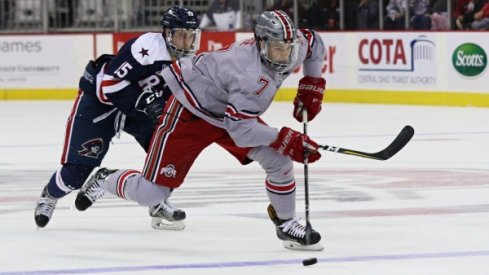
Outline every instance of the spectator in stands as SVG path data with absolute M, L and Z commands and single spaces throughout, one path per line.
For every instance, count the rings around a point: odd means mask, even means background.
M 406 0 L 389 0 L 389 2 L 386 8 L 387 15 L 385 16 L 384 21 L 384 28 L 387 29 L 403 29 L 405 20 L 406 6 Z
M 465 12 L 466 11 L 466 7 L 469 2 L 471 2 L 471 0 L 455 0 L 452 4 L 452 19 L 457 29 L 461 29 L 458 25 L 462 26 L 461 22 L 456 22 L 462 19 Z
M 293 21 L 294 19 L 294 1 L 292 0 L 278 0 L 273 6 L 266 10 L 272 11 L 275 10 L 281 10 L 285 12 Z M 304 6 L 303 0 L 299 0 L 298 3 L 298 15 L 299 19 L 304 18 L 305 7 Z
M 333 29 L 337 29 L 339 20 L 339 13 L 336 0 L 319 0 L 312 3 L 304 12 L 303 17 L 299 12 L 299 23 L 301 28 L 307 28 L 320 30 Z
M 489 29 L 489 1 L 486 1 L 486 2 L 480 11 L 476 12 L 474 15 L 474 20 L 471 25 L 472 29 L 478 30 L 482 30 Z
M 410 19 L 410 27 L 415 30 L 427 30 L 431 29 L 431 16 L 429 10 L 429 0 L 410 0 L 410 10 L 412 15 Z
M 74 12 L 74 0 L 48 0 L 49 27 L 60 28 L 65 28 L 73 26 Z
M 334 17 L 335 10 L 331 10 L 330 4 L 330 0 L 319 0 L 312 3 L 309 7 L 304 10 L 303 17 L 299 12 L 299 27 L 311 29 L 322 30 L 330 29 L 335 26 L 334 21 L 332 25 L 329 19 Z
M 447 10 L 447 1 L 445 0 L 436 0 L 436 1 L 433 5 L 433 12 L 431 16 L 431 30 L 447 30 L 450 28 L 449 24 L 449 20 Z
M 200 29 L 212 29 L 212 26 L 215 30 L 222 31 L 229 31 L 242 29 L 241 15 L 241 11 L 239 9 L 239 0 L 214 0 L 207 11 L 202 18 L 200 25 Z
M 344 5 L 344 26 L 345 30 L 352 30 L 356 29 L 358 25 L 357 23 L 357 19 L 358 1 L 360 0 L 342 0 Z M 385 0 L 386 4 L 387 0 Z
M 471 26 L 471 24 L 474 20 L 474 16 L 476 12 L 480 11 L 483 5 L 484 0 L 457 0 L 455 9 L 456 19 L 455 23 L 458 29 L 462 30 L 467 29 Z
M 302 28 L 316 29 L 323 30 L 327 28 L 326 20 L 324 20 L 328 14 L 328 10 L 326 5 L 321 5 L 314 1 L 304 12 L 304 16 L 299 18 L 299 27 Z M 321 3 L 324 1 L 320 1 Z M 292 16 L 291 18 L 293 18 L 293 14 Z
M 339 21 L 340 17 L 339 8 L 339 4 L 338 0 L 322 0 L 323 4 L 324 2 L 328 7 L 328 14 L 326 18 L 328 29 L 339 29 Z
M 0 1 L 0 30 L 4 29 L 5 27 L 5 30 L 10 19 L 9 16 L 9 3 L 6 1 Z
M 359 0 L 356 12 L 356 20 L 357 24 L 356 28 L 360 30 L 375 29 L 379 29 L 379 3 L 375 0 Z

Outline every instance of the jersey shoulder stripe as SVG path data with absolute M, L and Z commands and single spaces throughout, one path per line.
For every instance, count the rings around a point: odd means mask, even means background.
M 314 45 L 315 41 L 315 33 L 312 31 L 308 29 L 300 29 L 300 32 L 306 39 L 308 47 L 307 49 L 307 53 L 306 57 L 310 57 L 312 54 L 312 49 Z
M 217 117 L 210 112 L 204 108 L 203 108 L 201 103 L 198 100 L 191 88 L 186 84 L 181 71 L 180 65 L 180 61 L 176 61 L 169 66 L 170 71 L 175 79 L 182 90 L 185 97 L 188 102 L 192 107 L 200 112 L 205 115 L 215 119 L 222 120 L 221 118 Z
M 152 64 L 156 61 L 171 61 L 172 59 L 170 53 L 169 53 L 164 39 L 162 33 L 145 33 L 136 39 L 131 46 L 131 53 L 134 59 L 143 66 Z
M 199 110 L 202 109 L 201 105 L 196 98 L 191 90 L 185 83 L 183 79 L 182 73 L 181 71 L 179 62 L 178 61 L 171 64 L 170 69 L 172 73 L 177 81 L 177 82 L 181 88 L 187 100 L 192 106 L 193 107 Z

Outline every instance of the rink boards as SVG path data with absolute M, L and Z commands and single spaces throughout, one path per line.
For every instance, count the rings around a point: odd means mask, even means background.
M 320 32 L 327 51 L 323 66 L 323 72 L 327 82 L 327 92 L 325 100 L 329 102 L 347 102 L 463 106 L 489 106 L 489 91 L 484 83 L 488 80 L 487 58 L 489 42 L 483 33 L 473 32 L 456 33 L 452 32 Z M 40 35 L 0 35 L 0 99 L 70 99 L 75 97 L 79 77 L 87 61 L 102 53 L 115 52 L 126 41 L 139 33 Z M 237 32 L 213 33 L 203 32 L 201 50 L 214 50 L 234 41 L 251 37 L 252 33 Z M 278 101 L 291 101 L 295 95 L 297 83 L 302 76 L 302 68 L 291 74 L 283 84 L 276 97 Z

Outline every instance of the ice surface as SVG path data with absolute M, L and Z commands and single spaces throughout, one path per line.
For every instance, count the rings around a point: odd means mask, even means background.
M 298 252 L 284 249 L 275 235 L 273 226 L 266 214 L 267 199 L 264 184 L 264 173 L 256 163 L 243 167 L 218 146 L 210 146 L 198 159 L 183 186 L 174 192 L 171 202 L 187 211 L 187 228 L 181 232 L 153 230 L 146 209 L 109 195 L 85 212 L 70 210 L 74 193 L 60 200 L 51 222 L 46 228 L 37 230 L 33 218 L 35 202 L 52 173 L 59 165 L 65 122 L 73 102 L 67 101 L 49 102 L 45 101 L 0 101 L 0 274 L 182 274 L 319 274 L 323 275 L 460 274 L 488 274 L 489 264 L 489 109 L 385 105 L 325 104 L 323 111 L 308 127 L 311 138 L 322 144 L 334 145 L 369 152 L 376 152 L 388 145 L 404 125 L 410 124 L 417 130 L 413 140 L 393 158 L 385 162 L 326 152 L 320 161 L 310 165 L 310 187 L 311 223 L 322 234 L 325 250 L 321 252 Z M 104 163 L 106 167 L 142 169 L 145 153 L 127 134 L 115 140 Z M 301 124 L 292 119 L 292 103 L 273 103 L 271 108 L 263 117 L 268 124 L 277 127 L 286 125 L 301 131 Z M 298 188 L 297 213 L 302 217 L 304 212 L 302 165 L 295 165 Z M 318 257 L 318 265 L 302 267 L 302 259 Z

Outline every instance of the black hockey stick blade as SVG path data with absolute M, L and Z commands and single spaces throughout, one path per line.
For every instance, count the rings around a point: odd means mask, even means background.
M 410 141 L 414 134 L 414 130 L 412 126 L 406 125 L 401 131 L 391 144 L 381 151 L 374 153 L 369 153 L 343 148 L 327 145 L 319 145 L 320 148 L 327 151 L 345 154 L 367 158 L 371 159 L 380 160 L 386 160 L 390 158 L 396 154 Z

